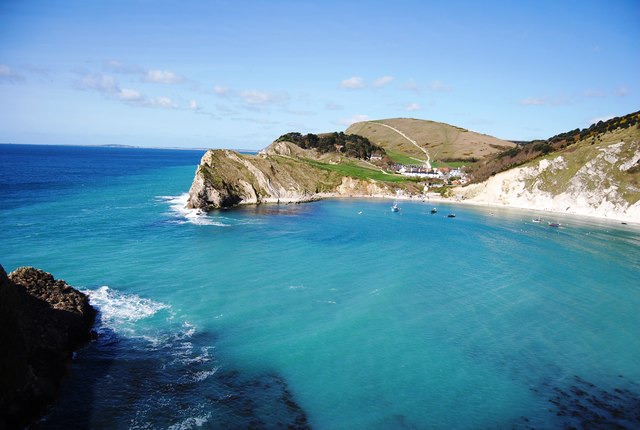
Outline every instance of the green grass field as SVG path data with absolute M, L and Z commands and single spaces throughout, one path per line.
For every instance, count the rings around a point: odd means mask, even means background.
M 310 165 L 325 170 L 339 172 L 341 175 L 353 177 L 359 179 L 371 179 L 379 181 L 395 183 L 408 182 L 419 182 L 414 178 L 409 178 L 393 174 L 386 174 L 378 170 L 357 166 L 349 163 L 339 164 L 332 164 L 324 163 L 309 159 L 305 159 L 304 162 Z
M 386 153 L 392 161 L 399 164 L 410 165 L 416 165 L 421 164 L 419 161 L 414 158 L 402 153 L 395 151 L 390 150 L 386 150 Z

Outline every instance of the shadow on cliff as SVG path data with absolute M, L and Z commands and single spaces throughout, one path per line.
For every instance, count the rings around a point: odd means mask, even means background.
M 90 339 L 90 331 L 96 312 L 89 306 L 85 296 L 69 286 L 63 281 L 55 281 L 50 274 L 33 268 L 19 268 L 9 276 L 0 265 L 0 344 L 2 348 L 0 356 L 0 428 L 23 428 L 43 414 L 51 403 L 57 398 L 72 352 Z

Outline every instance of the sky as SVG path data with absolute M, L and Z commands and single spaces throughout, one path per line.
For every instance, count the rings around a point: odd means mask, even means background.
M 345 130 L 352 122 L 399 117 L 417 118 L 443 122 L 509 140 L 529 140 L 548 137 L 606 119 L 640 110 L 640 0 L 572 1 L 446 1 L 268 0 L 243 1 L 153 0 L 0 0 L 0 143 L 98 145 L 113 144 L 155 147 L 261 149 L 286 132 L 318 133 Z

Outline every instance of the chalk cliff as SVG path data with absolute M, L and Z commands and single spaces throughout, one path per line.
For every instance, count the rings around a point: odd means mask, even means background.
M 89 340 L 96 315 L 95 309 L 90 306 L 87 296 L 71 287 L 64 281 L 54 279 L 52 275 L 31 267 L 18 268 L 8 276 L 0 265 L 0 377 L 0 429 L 23 428 L 39 417 L 56 398 L 73 351 Z
M 597 142 L 581 145 L 566 151 L 554 153 L 540 160 L 498 174 L 483 182 L 454 190 L 452 195 L 474 202 L 601 217 L 636 222 L 640 222 L 640 141 L 635 138 L 627 138 L 626 140 L 613 143 L 607 142 Z

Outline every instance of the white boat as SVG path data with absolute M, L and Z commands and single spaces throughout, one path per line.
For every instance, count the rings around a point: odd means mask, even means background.
M 394 212 L 398 212 L 400 209 L 397 204 L 398 203 L 394 203 L 392 207 L 391 206 L 391 211 Z
M 541 221 L 542 220 L 538 217 L 531 220 L 533 221 L 531 222 L 536 223 L 540 223 Z

